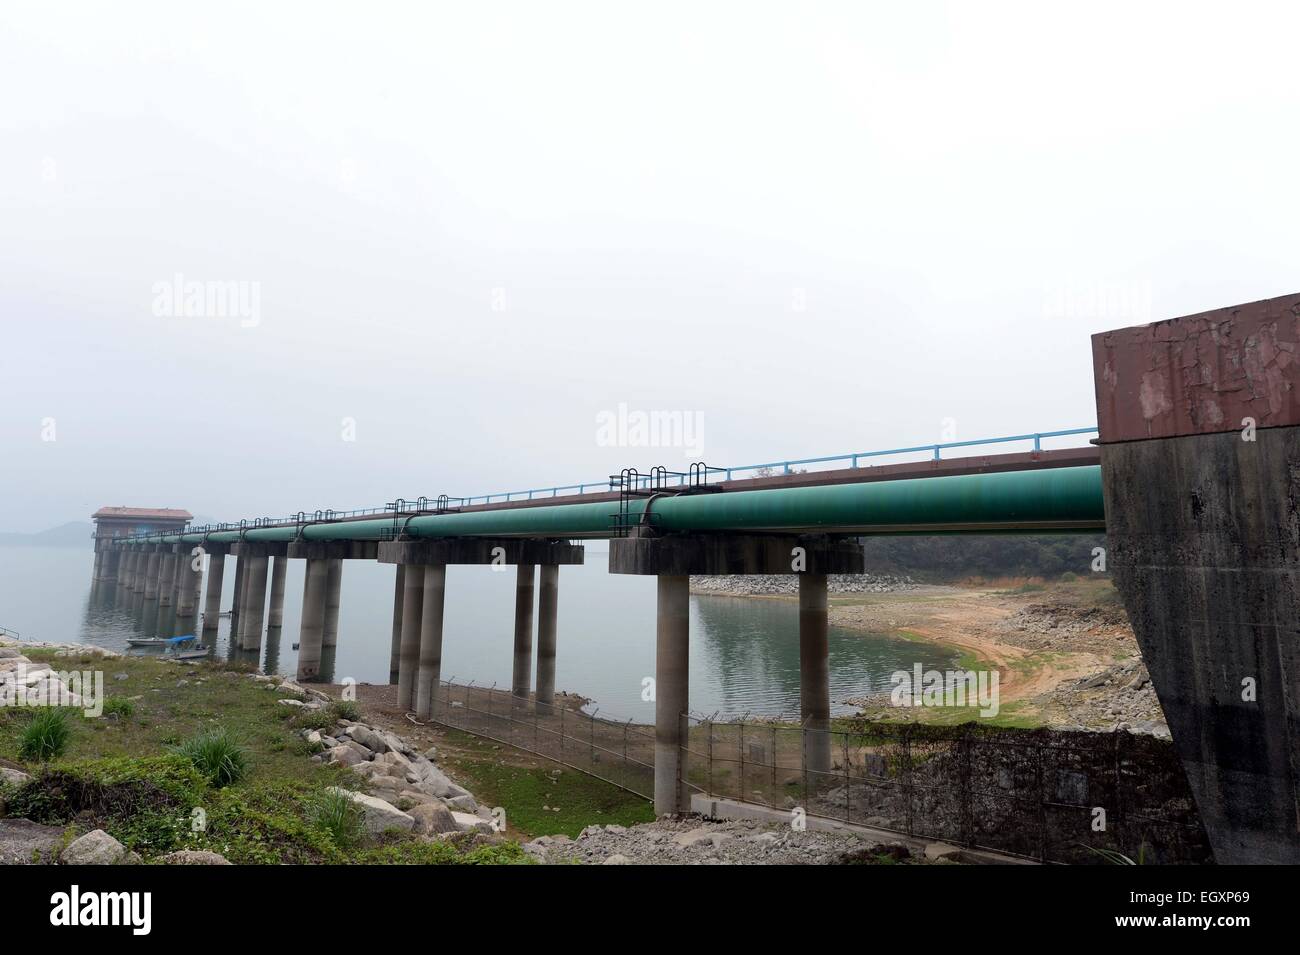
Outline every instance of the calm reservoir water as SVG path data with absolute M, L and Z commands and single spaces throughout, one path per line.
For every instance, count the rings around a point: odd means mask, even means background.
M 641 701 L 642 679 L 654 675 L 655 580 L 607 573 L 607 553 L 587 547 L 587 565 L 561 568 L 556 688 L 590 697 L 603 715 L 647 721 L 653 719 L 653 704 Z M 691 599 L 690 704 L 693 712 L 739 715 L 797 715 L 799 684 L 796 602 L 694 595 Z M 125 639 L 150 629 L 140 613 L 115 604 L 113 586 L 92 595 L 90 580 L 94 557 L 89 548 L 0 546 L 0 626 L 19 631 L 24 639 L 90 643 L 112 649 L 126 649 Z M 510 686 L 513 636 L 514 568 L 448 567 L 442 678 Z M 331 679 L 384 684 L 388 679 L 394 568 L 371 561 L 346 561 L 343 575 L 339 638 Z M 832 702 L 889 688 L 889 674 L 914 664 L 943 669 L 956 666 L 957 657 L 943 648 L 832 626 L 829 637 Z M 304 561 L 289 562 L 282 632 L 265 637 L 260 665 L 269 672 L 294 674 Z M 227 558 L 222 609 L 229 609 L 233 596 L 234 558 Z M 222 619 L 215 653 L 229 656 L 228 618 Z M 162 621 L 163 635 L 193 631 L 192 625 Z

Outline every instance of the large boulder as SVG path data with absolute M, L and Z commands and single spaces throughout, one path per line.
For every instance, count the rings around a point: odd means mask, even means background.
M 409 813 L 415 820 L 414 831 L 418 834 L 435 834 L 460 831 L 461 828 L 453 817 L 452 812 L 440 803 L 435 802 L 415 806 Z
M 408 832 L 415 828 L 415 819 L 409 814 L 398 809 L 386 801 L 370 795 L 337 787 L 330 787 L 330 792 L 345 795 L 362 810 L 365 830 L 368 835 L 377 836 L 392 828 Z
M 347 733 L 353 740 L 373 753 L 380 754 L 389 751 L 390 747 L 381 734 L 362 724 L 355 724 L 347 729 Z
M 356 753 L 354 748 L 343 745 L 339 745 L 328 750 L 326 754 L 328 762 L 333 765 L 354 766 L 364 763 L 365 759 Z
M 26 819 L 0 819 L 0 865 L 54 863 L 63 834 L 61 829 L 36 823 Z
M 61 863 L 71 865 L 110 865 L 130 863 L 138 860 L 134 853 L 130 853 L 121 843 L 101 829 L 96 829 L 76 839 L 65 848 L 58 858 Z
M 0 784 L 15 787 L 24 785 L 32 779 L 30 775 L 20 770 L 14 769 L 8 767 L 0 766 Z

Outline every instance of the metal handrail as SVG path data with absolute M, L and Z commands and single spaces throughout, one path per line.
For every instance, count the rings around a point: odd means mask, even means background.
M 794 467 L 847 461 L 850 468 L 858 468 L 862 459 L 885 457 L 902 454 L 930 452 L 933 460 L 942 460 L 942 452 L 946 450 L 1033 441 L 1033 451 L 1041 451 L 1044 439 L 1099 433 L 1096 426 L 1083 428 L 1028 433 L 1002 437 L 938 443 L 891 449 L 855 452 L 828 456 L 785 460 L 729 467 L 704 466 L 699 472 L 706 477 L 710 474 L 725 474 L 725 480 L 730 481 L 740 474 L 780 470 L 782 474 L 791 474 Z M 580 495 L 585 494 L 589 488 L 610 491 L 610 480 L 605 480 L 462 497 L 442 495 L 436 497 L 461 506 L 491 503 L 495 500 L 503 502 L 559 496 L 559 492 L 572 491 Z M 387 516 L 395 514 L 391 506 L 338 511 L 321 511 L 317 514 L 330 514 L 329 520 L 376 515 Z M 294 525 L 299 523 L 299 515 L 291 515 L 282 519 L 258 518 L 258 527 Z M 648 491 L 652 486 L 653 474 L 633 476 L 631 487 Z M 157 537 L 176 535 L 176 530 L 152 532 L 146 535 L 118 539 L 138 542 Z M 222 525 L 186 528 L 182 533 L 195 533 L 212 529 L 228 529 L 234 525 Z M 690 475 L 674 472 L 678 486 L 687 483 Z M 398 498 L 403 505 L 417 503 Z

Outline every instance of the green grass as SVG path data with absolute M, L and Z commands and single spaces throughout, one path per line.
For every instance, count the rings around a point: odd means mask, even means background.
M 540 758 L 536 768 L 506 765 L 500 761 L 500 745 L 459 731 L 448 730 L 448 740 L 468 755 L 447 756 L 446 761 L 482 805 L 507 807 L 507 825 L 527 837 L 560 834 L 576 837 L 587 825 L 633 825 L 654 820 L 653 807 L 649 801 L 598 779 Z
M 46 762 L 60 756 L 65 752 L 72 734 L 71 723 L 68 710 L 52 707 L 43 707 L 34 711 L 26 726 L 22 730 L 19 737 L 18 752 L 21 758 L 28 761 Z
M 353 848 L 361 843 L 363 835 L 363 815 L 358 806 L 345 794 L 335 789 L 322 790 L 309 805 L 308 818 L 319 829 L 328 834 L 333 844 L 343 849 Z
M 135 707 L 133 702 L 127 698 L 115 697 L 105 701 L 103 707 L 103 715 L 107 717 L 128 718 L 134 714 Z
M 517 845 L 480 845 L 486 837 L 437 845 L 408 840 L 371 847 L 352 846 L 349 827 L 323 817 L 324 790 L 332 786 L 356 787 L 359 782 L 352 772 L 310 761 L 311 748 L 294 728 L 295 709 L 278 704 L 281 695 L 221 664 L 192 667 L 144 657 L 126 657 L 106 663 L 98 658 L 54 658 L 52 652 L 32 649 L 28 656 L 62 667 L 99 666 L 127 676 L 114 686 L 131 707 L 115 707 L 116 718 L 87 718 L 78 710 L 60 710 L 70 731 L 62 753 L 39 765 L 23 755 L 23 736 L 42 711 L 0 707 L 0 758 L 24 765 L 36 780 L 5 793 L 9 815 L 82 832 L 101 827 L 147 861 L 180 848 L 217 851 L 235 864 L 321 864 L 354 863 L 491 864 L 524 861 Z M 246 757 L 243 776 L 221 769 L 231 758 L 231 747 L 219 741 L 223 725 L 238 729 L 238 748 Z M 195 761 L 181 752 L 208 754 Z
M 184 757 L 214 786 L 219 788 L 237 783 L 248 775 L 250 761 L 248 751 L 223 727 L 216 727 L 205 730 L 177 746 L 177 752 Z

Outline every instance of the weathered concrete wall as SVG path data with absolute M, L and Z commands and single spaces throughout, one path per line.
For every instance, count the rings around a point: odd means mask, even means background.
M 1125 604 L 1219 862 L 1300 862 L 1300 828 L 1297 821 L 1297 771 L 1300 760 L 1300 428 L 1262 430 L 1251 443 L 1235 432 L 1105 446 L 1102 455 L 1109 538 L 1108 563 Z
M 1216 856 L 1219 862 L 1300 863 L 1300 403 L 1296 386 L 1300 385 L 1300 294 L 1094 336 L 1093 342 L 1108 541 L 1108 564 L 1125 604 Z

